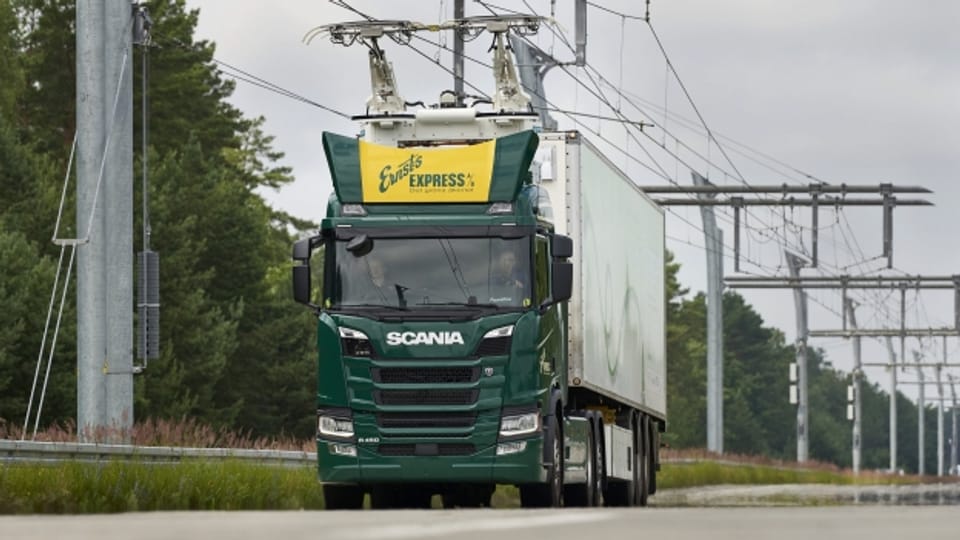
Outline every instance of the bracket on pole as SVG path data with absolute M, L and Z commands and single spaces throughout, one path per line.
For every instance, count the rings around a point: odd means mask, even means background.
M 893 255 L 893 236 L 892 232 L 893 228 L 893 208 L 896 203 L 896 199 L 892 195 L 892 184 L 880 184 L 880 193 L 883 199 L 883 256 L 887 258 L 887 268 L 890 269 L 893 267 L 892 259 Z
M 730 199 L 734 209 L 734 271 L 740 273 L 740 214 L 743 207 L 743 197 L 731 197 Z

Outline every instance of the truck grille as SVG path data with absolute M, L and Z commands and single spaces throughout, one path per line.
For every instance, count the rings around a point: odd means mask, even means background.
M 476 413 L 445 413 L 416 412 L 412 413 L 382 413 L 377 416 L 378 426 L 384 428 L 467 428 L 473 426 L 476 420 Z
M 460 390 L 462 389 L 450 390 L 419 389 L 415 390 L 374 390 L 374 402 L 379 405 L 466 405 L 473 404 L 478 398 L 479 391 L 474 389 Z
M 428 384 L 461 383 L 475 382 L 479 379 L 480 369 L 476 367 L 444 367 L 438 368 L 428 367 L 424 368 L 416 367 L 412 368 L 371 368 L 372 380 L 377 383 L 386 383 L 390 384 L 401 383 Z
M 469 455 L 475 452 L 475 447 L 473 444 L 451 443 L 437 444 L 432 443 L 428 444 L 380 444 L 377 451 L 382 455 L 387 456 L 460 456 Z

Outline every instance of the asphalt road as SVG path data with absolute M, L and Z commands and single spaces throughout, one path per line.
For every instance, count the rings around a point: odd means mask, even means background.
M 885 540 L 920 539 L 927 540 L 960 538 L 960 508 L 951 506 L 923 507 L 874 506 L 868 507 L 736 508 L 676 508 L 565 510 L 553 511 L 503 510 L 318 512 L 184 512 L 81 516 L 0 516 L 0 536 L 3 540 L 26 539 L 79 539 L 102 540 L 116 539 L 291 540 L 384 540 L 454 538 L 458 540 L 509 540 L 554 539 L 599 540 L 635 538 L 673 540 L 746 540 L 759 539 L 796 540 L 856 539 Z

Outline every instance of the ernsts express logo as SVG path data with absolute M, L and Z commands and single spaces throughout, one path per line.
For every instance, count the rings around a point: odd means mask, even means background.
M 382 168 L 379 174 L 380 181 L 379 186 L 380 193 L 385 193 L 394 185 L 406 179 L 411 193 L 427 193 L 435 191 L 462 191 L 472 189 L 474 185 L 473 174 L 454 172 L 440 174 L 436 173 L 420 173 L 416 172 L 423 164 L 423 156 L 419 154 L 411 154 L 409 158 L 396 165 L 387 165 Z

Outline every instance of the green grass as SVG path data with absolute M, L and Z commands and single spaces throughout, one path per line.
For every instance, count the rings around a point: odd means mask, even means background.
M 658 477 L 658 488 L 680 488 L 726 484 L 731 485 L 811 484 L 854 485 L 914 483 L 920 482 L 920 478 L 895 476 L 872 473 L 855 476 L 846 471 L 814 470 L 758 465 L 740 465 L 700 461 L 692 463 L 664 463 Z
M 293 468 L 272 467 L 235 461 L 215 462 L 192 461 L 175 464 L 147 464 L 131 462 L 38 464 L 9 464 L 0 466 L 0 514 L 45 513 L 67 513 L 71 514 L 169 510 L 212 510 L 323 509 L 322 493 L 313 467 Z M 853 476 L 847 472 L 788 468 L 759 465 L 743 465 L 698 461 L 690 463 L 665 463 L 658 477 L 659 488 L 664 489 L 726 484 L 748 484 L 752 485 L 809 483 L 830 484 L 878 484 L 920 482 L 920 478 L 873 475 Z M 493 497 L 494 508 L 519 507 L 519 491 L 512 486 L 499 486 Z
M 273 509 L 319 509 L 324 507 L 314 468 L 282 468 L 227 461 L 223 462 L 187 462 L 176 464 L 150 465 L 130 462 L 92 463 L 68 463 L 51 465 L 13 464 L 0 467 L 0 514 L 25 513 L 99 513 L 164 510 L 250 510 Z

